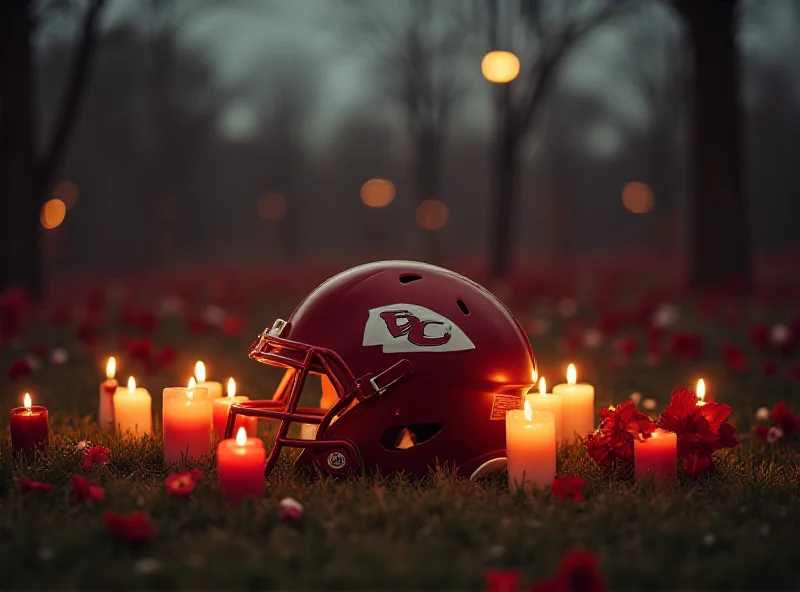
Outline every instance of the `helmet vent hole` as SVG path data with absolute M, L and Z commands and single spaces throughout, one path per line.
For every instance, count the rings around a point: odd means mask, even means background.
M 457 304 L 459 308 L 464 315 L 469 315 L 470 311 L 466 304 L 465 304 L 463 300 L 459 299 L 457 299 Z
M 441 431 L 441 424 L 435 423 L 425 423 L 421 424 L 394 426 L 385 431 L 381 439 L 381 443 L 385 449 L 395 451 L 406 450 L 422 444 L 432 438 Z
M 423 279 L 422 276 L 417 274 L 407 274 L 399 276 L 399 280 L 401 284 L 406 284 Z

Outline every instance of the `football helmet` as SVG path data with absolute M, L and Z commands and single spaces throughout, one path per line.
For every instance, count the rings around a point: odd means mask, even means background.
M 461 476 L 474 477 L 505 464 L 505 411 L 522 408 L 525 395 L 536 380 L 536 366 L 530 342 L 517 320 L 497 298 L 473 281 L 451 271 L 423 263 L 404 261 L 385 261 L 358 266 L 330 278 L 309 294 L 286 321 L 278 319 L 258 337 L 248 353 L 256 361 L 288 369 L 271 400 L 232 404 L 225 435 L 230 439 L 238 415 L 279 421 L 275 442 L 268 455 L 265 472 L 269 473 L 285 447 L 302 449 L 294 466 L 311 467 L 331 475 L 377 471 L 384 475 L 399 472 L 421 477 L 437 464 L 453 467 Z M 313 374 L 322 375 L 323 403 L 320 407 L 301 407 L 299 399 L 305 381 Z M 293 423 L 318 425 L 314 439 L 290 437 L 289 428 Z

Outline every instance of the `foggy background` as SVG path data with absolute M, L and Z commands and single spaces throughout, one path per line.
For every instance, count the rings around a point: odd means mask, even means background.
M 442 263 L 485 256 L 489 232 L 492 150 L 496 122 L 491 85 L 480 72 L 486 41 L 467 27 L 457 49 L 428 62 L 457 87 L 442 135 L 440 174 L 421 190 L 419 183 L 420 155 L 410 130 L 406 99 L 398 86 L 397 64 L 406 58 L 396 43 L 405 34 L 411 4 L 384 0 L 231 0 L 224 2 L 115 0 L 104 13 L 87 90 L 52 195 L 68 207 L 64 219 L 44 220 L 47 271 L 150 269 L 213 263 L 351 262 L 390 257 L 420 258 Z M 677 255 L 686 248 L 688 190 L 687 155 L 688 52 L 682 21 L 661 4 L 648 2 L 587 35 L 559 64 L 521 154 L 513 251 L 516 256 L 620 252 Z M 800 122 L 800 3 L 792 0 L 744 1 L 739 47 L 743 62 L 747 188 L 753 247 L 759 253 L 786 252 L 800 246 L 800 169 L 796 152 Z M 37 88 L 42 132 L 52 125 L 69 69 L 80 13 L 65 11 L 36 30 Z M 429 25 L 436 35 L 467 2 L 432 1 Z

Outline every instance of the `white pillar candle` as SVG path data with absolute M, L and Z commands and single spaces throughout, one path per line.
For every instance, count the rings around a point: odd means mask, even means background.
M 210 452 L 211 429 L 211 401 L 205 388 L 196 387 L 191 389 L 175 387 L 163 389 L 163 421 L 164 459 L 167 464 L 180 461 L 182 456 L 196 460 Z
M 134 378 L 130 376 L 127 387 L 118 387 L 113 397 L 113 410 L 117 429 L 120 433 L 131 432 L 140 435 L 152 433 L 152 398 L 147 390 L 136 386 Z
M 564 439 L 571 442 L 576 434 L 584 438 L 595 430 L 596 425 L 594 408 L 595 390 L 592 385 L 584 383 L 577 383 L 577 375 L 574 364 L 570 364 L 567 371 L 567 384 L 560 384 L 553 386 L 553 395 L 560 395 L 562 399 L 562 434 Z
M 528 491 L 534 487 L 542 488 L 551 484 L 556 474 L 556 457 L 555 418 L 553 413 L 545 411 L 533 411 L 527 399 L 523 410 L 508 410 L 506 417 L 506 444 L 507 466 L 510 490 L 515 491 L 521 488 Z
M 206 369 L 204 363 L 201 361 L 197 361 L 195 368 L 196 387 L 207 389 L 209 399 L 215 399 L 223 396 L 223 385 L 219 382 L 206 380 Z
M 548 393 L 544 376 L 539 379 L 539 394 L 527 394 L 526 399 L 533 411 L 544 411 L 552 413 L 554 416 L 555 434 L 556 442 L 560 442 L 562 438 L 562 396 Z
M 118 387 L 118 382 L 115 378 L 116 366 L 116 362 L 114 357 L 110 357 L 106 367 L 106 374 L 107 378 L 100 386 L 100 391 L 98 411 L 98 424 L 103 431 L 114 431 L 115 425 L 113 399 Z

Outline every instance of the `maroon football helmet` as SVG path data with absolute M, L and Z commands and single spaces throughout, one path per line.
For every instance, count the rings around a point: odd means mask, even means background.
M 261 334 L 251 348 L 250 357 L 263 363 L 288 369 L 271 401 L 251 401 L 232 405 L 225 436 L 231 438 L 237 415 L 279 420 L 277 436 L 266 463 L 267 473 L 274 467 L 284 446 L 303 449 L 294 466 L 312 467 L 329 474 L 379 471 L 383 475 L 401 471 L 420 477 L 436 464 L 453 466 L 461 476 L 476 476 L 505 463 L 505 414 L 508 409 L 520 409 L 537 373 L 531 346 L 520 324 L 500 301 L 476 283 L 453 272 L 427 264 L 405 261 L 384 261 L 356 267 L 328 279 L 305 298 L 287 321 L 279 320 Z M 330 408 L 299 407 L 300 393 L 309 374 L 322 375 L 323 400 L 335 390 Z M 288 433 L 291 423 L 318 425 L 315 439 L 291 438 Z

